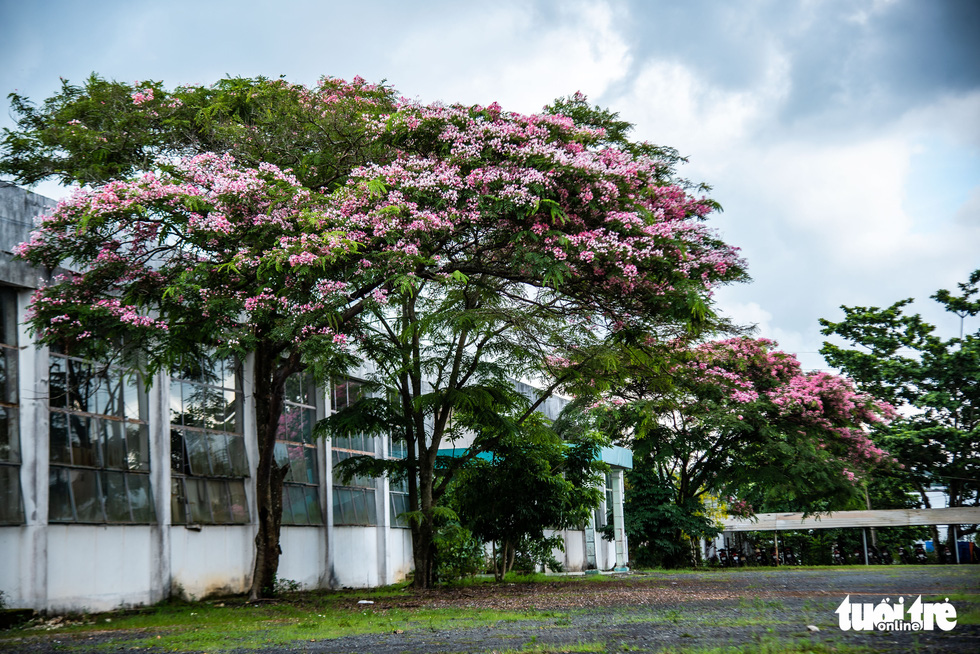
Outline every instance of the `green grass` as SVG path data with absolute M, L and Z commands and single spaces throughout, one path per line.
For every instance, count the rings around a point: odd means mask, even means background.
M 864 646 L 841 645 L 819 641 L 771 639 L 755 643 L 736 646 L 670 648 L 663 650 L 661 654 L 861 654 L 872 651 Z
M 298 641 L 312 641 L 366 633 L 390 633 L 398 631 L 456 629 L 503 622 L 552 619 L 552 613 L 545 617 L 533 612 L 468 609 L 465 613 L 449 608 L 377 608 L 372 605 L 341 606 L 343 602 L 350 603 L 366 596 L 377 597 L 386 595 L 383 590 L 363 593 L 339 593 L 318 603 L 307 597 L 296 603 L 280 603 L 251 606 L 239 601 L 196 603 L 165 604 L 128 614 L 110 613 L 88 616 L 85 623 L 57 629 L 58 636 L 83 636 L 90 633 L 111 631 L 127 636 L 127 647 L 154 646 L 169 650 L 219 651 L 238 648 L 249 649 Z M 19 629 L 6 632 L 0 639 L 0 648 L 15 646 L 20 638 L 50 634 L 54 632 Z

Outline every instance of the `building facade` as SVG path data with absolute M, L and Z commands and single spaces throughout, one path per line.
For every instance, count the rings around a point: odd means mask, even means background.
M 52 201 L 10 185 L 0 186 L 0 305 L 3 319 L 0 364 L 0 590 L 9 606 L 51 611 L 95 611 L 156 602 L 175 594 L 193 598 L 244 592 L 249 587 L 257 525 L 252 471 L 257 460 L 250 360 L 207 360 L 146 379 L 130 371 L 82 360 L 34 343 L 23 322 L 33 289 L 45 282 L 45 273 L 13 259 L 12 248 L 29 237 L 34 217 L 52 208 Z M 398 515 L 407 509 L 406 491 L 385 478 L 341 480 L 333 474 L 335 464 L 349 456 L 403 457 L 388 439 L 363 437 L 318 441 L 311 436 L 315 421 L 355 400 L 370 370 L 362 369 L 328 389 L 317 388 L 308 377 L 298 376 L 289 382 L 276 450 L 279 459 L 291 463 L 285 484 L 279 579 L 297 582 L 303 588 L 374 587 L 402 581 L 412 570 L 411 533 Z M 609 569 L 626 566 L 626 547 L 622 524 L 623 469 L 630 466 L 629 452 L 610 447 L 603 455 L 614 466 L 607 478 L 607 501 L 585 529 L 564 531 L 565 553 L 556 552 L 568 570 Z M 617 524 L 615 543 L 603 540 L 596 531 L 608 518 Z

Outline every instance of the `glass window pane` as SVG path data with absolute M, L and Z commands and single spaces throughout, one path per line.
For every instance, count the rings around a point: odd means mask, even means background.
M 70 442 L 72 463 L 76 465 L 98 467 L 102 464 L 101 457 L 99 435 L 97 430 L 93 429 L 92 419 L 87 417 L 69 414 Z
M 121 523 L 127 523 L 132 522 L 129 510 L 128 496 L 124 474 L 120 472 L 105 472 L 102 477 L 103 489 L 105 496 L 105 509 L 108 522 Z
M 122 423 L 114 420 L 98 420 L 97 422 L 102 432 L 101 437 L 104 441 L 105 445 L 105 466 L 109 468 L 120 469 L 126 469 L 128 465 L 126 446 L 126 442 Z
M 208 444 L 204 433 L 195 431 L 188 430 L 183 432 L 187 455 L 191 471 L 194 475 L 210 475 L 210 465 L 208 459 Z
M 0 342 L 13 346 L 17 346 L 17 326 L 19 322 L 19 315 L 17 307 L 17 292 L 11 288 L 3 288 L 0 292 Z
M 229 454 L 227 439 L 226 435 L 222 433 L 208 433 L 206 436 L 213 475 L 224 476 L 230 476 L 232 473 L 232 467 Z
M 186 507 L 186 495 L 184 485 L 185 481 L 183 478 L 172 478 L 171 489 L 171 519 L 173 524 L 187 524 Z
M 302 488 L 308 516 L 311 524 L 319 525 L 323 523 L 322 511 L 319 502 L 317 488 L 315 487 L 303 486 Z
M 189 426 L 200 427 L 204 427 L 204 387 L 197 384 L 183 382 L 181 386 L 182 393 L 183 417 L 184 424 Z
M 351 490 L 347 488 L 334 488 L 334 524 L 354 524 L 354 514 L 352 504 Z
M 132 423 L 126 423 L 127 468 L 130 470 L 136 470 L 149 471 L 149 441 L 148 426 L 144 424 Z
M 334 385 L 332 397 L 331 407 L 333 411 L 339 411 L 347 407 L 347 381 L 337 381 Z
M 302 388 L 302 374 L 294 374 L 287 379 L 284 390 L 284 398 L 288 401 L 303 404 L 304 400 Z
M 318 484 L 318 478 L 316 460 L 316 449 L 311 447 L 303 447 L 305 462 L 305 475 L 304 482 L 310 484 Z
M 102 506 L 98 475 L 97 471 L 76 469 L 70 471 L 70 482 L 77 518 L 79 522 L 97 523 L 105 520 Z
M 49 444 L 50 450 L 49 455 L 51 463 L 58 463 L 71 464 L 71 455 L 69 447 L 68 419 L 66 414 L 58 412 L 50 412 L 49 419 Z
M 145 418 L 147 413 L 145 394 L 140 392 L 140 385 L 138 376 L 134 374 L 128 374 L 121 378 L 123 402 L 123 416 L 130 420 L 141 420 Z M 171 402 L 173 402 L 173 394 L 171 391 Z M 173 387 L 174 382 L 171 382 L 171 387 Z
M 291 443 L 287 445 L 290 467 L 287 476 L 290 481 L 302 483 L 307 483 L 307 465 L 304 450 L 306 449 L 303 445 Z
M 208 429 L 224 429 L 226 424 L 226 410 L 223 393 L 220 389 L 205 387 L 201 387 L 201 392 L 204 415 L 204 426 Z
M 149 475 L 143 474 L 126 474 L 129 503 L 134 522 L 141 523 L 152 523 L 156 522 L 155 508 L 152 499 L 150 480 Z
M 170 389 L 170 423 L 180 425 L 185 424 L 183 419 L 182 382 L 175 380 L 171 380 Z
M 355 518 L 356 524 L 361 525 L 365 525 L 370 524 L 366 496 L 366 492 L 360 489 L 352 491 L 352 496 L 354 499 L 353 506 L 356 517 Z
M 232 467 L 232 474 L 239 476 L 249 476 L 250 472 L 246 452 L 244 437 L 240 435 L 233 435 L 229 434 L 227 438 L 229 456 Z
M 74 411 L 88 412 L 93 388 L 92 369 L 89 363 L 66 358 L 68 369 L 68 408 Z
M 213 522 L 217 524 L 226 524 L 231 523 L 231 518 L 230 499 L 227 484 L 224 480 L 208 480 L 207 483 Z
M 223 375 L 221 386 L 228 389 L 235 389 L 239 388 L 239 384 L 237 382 L 237 374 L 240 368 L 239 364 L 234 357 L 229 357 L 223 361 L 222 371 Z
M 284 494 L 288 493 L 295 523 L 301 525 L 306 525 L 310 523 L 307 513 L 305 498 L 303 492 L 303 488 L 298 486 L 288 485 L 284 487 Z
M 282 466 L 288 464 L 288 457 L 287 444 L 281 441 L 277 441 L 274 446 L 274 459 L 277 465 Z
M 183 433 L 183 431 L 171 429 L 171 470 L 181 474 L 190 474 L 190 470 Z
M 71 501 L 69 477 L 69 469 L 52 465 L 49 469 L 49 520 L 53 522 L 74 522 L 74 514 Z
M 16 409 L 4 407 L 0 406 L 0 462 L 8 462 L 15 463 L 19 462 L 18 443 L 18 433 L 16 429 L 16 421 L 11 419 L 16 416 Z
M 24 522 L 23 506 L 20 489 L 19 466 L 0 465 L 0 524 L 20 524 Z
M 211 518 L 206 489 L 205 480 L 187 478 L 184 479 L 187 502 L 190 515 L 189 522 L 193 524 L 207 524 L 212 522 Z
M 222 414 L 215 427 L 216 429 L 227 432 L 242 433 L 242 428 L 241 403 L 239 402 L 238 394 L 232 390 L 222 390 L 223 403 Z
M 231 505 L 231 512 L 232 522 L 236 524 L 244 524 L 249 522 L 249 516 L 247 500 L 245 489 L 244 481 L 240 480 L 229 480 L 227 483 L 230 495 Z
M 0 402 L 18 403 L 18 351 L 12 348 L 0 347 Z
M 66 360 L 62 356 L 51 355 L 49 366 L 49 402 L 51 407 L 58 408 L 63 408 L 67 406 L 67 389 L 68 385 Z
M 309 444 L 314 444 L 313 429 L 317 421 L 315 409 L 304 409 L 303 430 L 302 442 Z
M 290 500 L 290 495 L 288 491 L 289 486 L 284 486 L 282 496 L 282 511 L 281 524 L 286 525 L 293 525 L 297 523 L 293 514 L 292 506 Z
M 92 381 L 92 397 L 90 405 L 90 412 L 106 415 L 120 415 L 118 395 L 119 391 L 117 375 L 113 370 L 109 369 L 94 375 Z

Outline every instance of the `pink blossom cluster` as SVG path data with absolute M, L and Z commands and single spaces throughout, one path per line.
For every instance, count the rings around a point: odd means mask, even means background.
M 795 356 L 776 350 L 774 342 L 766 339 L 736 338 L 706 343 L 694 349 L 684 370 L 702 383 L 716 387 L 731 402 L 729 411 L 739 420 L 743 420 L 747 405 L 751 405 L 771 423 L 779 420 L 801 435 L 814 434 L 822 444 L 821 448 L 856 466 L 861 466 L 890 461 L 889 455 L 874 444 L 866 431 L 871 425 L 892 419 L 895 414 L 891 406 L 857 391 L 849 379 L 823 372 L 804 373 Z

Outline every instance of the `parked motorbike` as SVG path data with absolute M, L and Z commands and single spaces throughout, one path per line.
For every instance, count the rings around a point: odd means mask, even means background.
M 912 563 L 912 558 L 910 554 L 904 546 L 899 546 L 898 552 L 899 560 L 901 564 L 908 565 Z
M 869 564 L 874 565 L 881 565 L 881 557 L 878 548 L 871 544 L 868 549 L 868 560 Z
M 719 565 L 723 567 L 730 567 L 731 563 L 728 550 L 727 548 L 719 548 L 718 553 Z
M 783 564 L 780 551 L 774 547 L 770 552 L 769 558 L 770 560 L 770 565 L 774 566 L 778 566 Z
M 854 564 L 865 564 L 865 557 L 863 552 L 860 547 L 855 547 L 851 555 L 852 560 Z
M 834 565 L 844 565 L 846 561 L 845 555 L 837 542 L 834 542 L 832 549 L 832 561 Z
M 767 565 L 766 556 L 764 552 L 758 547 L 755 547 L 754 552 L 754 563 L 759 566 L 763 566 Z
M 940 548 L 938 548 L 939 562 L 943 564 L 953 564 L 955 561 L 952 553 L 948 545 L 944 545 Z
M 923 545 L 921 543 L 917 543 L 914 548 L 913 554 L 914 562 L 917 564 L 925 564 L 929 561 Z
M 879 549 L 880 560 L 881 564 L 888 565 L 892 565 L 894 562 L 893 556 L 884 544 Z

